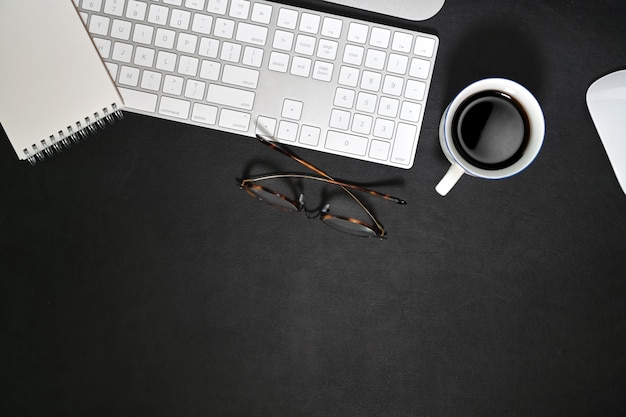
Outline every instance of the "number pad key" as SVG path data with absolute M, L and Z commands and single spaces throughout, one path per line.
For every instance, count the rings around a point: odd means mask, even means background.
M 356 155 L 363 156 L 366 154 L 368 143 L 368 139 L 364 137 L 333 131 L 328 131 L 325 145 L 327 149 Z

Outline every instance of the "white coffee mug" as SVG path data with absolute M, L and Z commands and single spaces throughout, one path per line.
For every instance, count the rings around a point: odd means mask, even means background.
M 474 82 L 459 92 L 446 109 L 441 119 L 439 131 L 440 142 L 443 152 L 451 163 L 450 168 L 435 188 L 440 195 L 445 196 L 453 187 L 464 173 L 476 177 L 488 179 L 502 179 L 517 174 L 528 166 L 536 157 L 542 147 L 545 130 L 545 123 L 542 110 L 536 99 L 526 88 L 511 80 L 500 78 L 490 78 Z M 472 144 L 468 146 L 470 136 Z M 493 110 L 485 111 L 486 107 Z M 501 155 L 503 160 L 497 160 Z

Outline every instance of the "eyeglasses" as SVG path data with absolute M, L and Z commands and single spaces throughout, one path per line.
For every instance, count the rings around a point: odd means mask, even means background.
M 266 139 L 257 133 L 256 138 L 265 145 L 283 154 L 304 166 L 319 176 L 294 173 L 283 173 L 267 174 L 241 180 L 240 187 L 251 196 L 280 209 L 293 212 L 304 211 L 308 218 L 319 217 L 323 223 L 337 230 L 358 236 L 384 238 L 386 234 L 385 229 L 360 199 L 355 196 L 351 190 L 359 191 L 399 204 L 406 204 L 405 200 L 349 183 L 335 180 L 320 169 L 298 157 L 282 144 Z M 318 181 L 338 186 L 346 192 L 362 209 L 370 217 L 368 222 L 363 221 L 352 217 L 330 214 L 330 204 L 324 204 L 315 216 L 309 215 L 309 211 L 305 206 L 303 193 L 295 199 L 255 183 L 266 180 L 278 179 L 280 178 L 294 178 Z

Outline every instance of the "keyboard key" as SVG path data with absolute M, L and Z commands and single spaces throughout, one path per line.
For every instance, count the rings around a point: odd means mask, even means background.
M 331 63 L 319 61 L 316 61 L 314 65 L 312 77 L 317 80 L 329 82 L 332 80 L 332 76 L 334 67 Z
M 142 89 L 154 91 L 159 91 L 162 77 L 161 73 L 156 72 L 147 70 L 144 70 L 142 76 L 141 85 Z
M 125 0 L 106 0 L 104 6 L 104 13 L 115 16 L 122 16 L 124 7 Z
M 409 72 L 410 76 L 423 79 L 427 79 L 430 69 L 430 63 L 429 61 L 417 58 L 413 58 L 411 62 L 411 66 Z
M 238 26 L 236 37 L 235 37 L 237 41 L 249 43 L 261 46 L 265 45 L 267 39 L 268 29 L 265 27 L 242 22 Z
M 125 66 L 121 66 L 119 76 L 119 80 L 118 78 L 119 83 L 123 85 L 136 87 L 138 85 L 140 73 L 139 69 L 132 67 Z
M 136 24 L 134 28 L 133 41 L 139 43 L 147 45 L 151 45 L 154 31 L 154 27 L 141 24 Z
M 360 87 L 365 90 L 370 91 L 378 91 L 380 88 L 382 77 L 382 75 L 378 72 L 367 71 L 363 71 L 363 73 Z
M 338 43 L 327 39 L 320 39 L 318 45 L 317 53 L 317 57 L 331 61 L 333 61 L 336 59 L 338 47 Z
M 319 30 L 320 21 L 321 19 L 319 15 L 308 13 L 302 13 L 301 19 L 300 21 L 299 30 L 303 32 L 313 34 L 317 34 Z
M 280 8 L 277 22 L 277 26 L 284 28 L 291 29 L 295 29 L 296 27 L 298 16 L 298 12 L 292 9 Z
M 206 105 L 198 103 L 194 103 L 191 118 L 193 121 L 211 125 L 213 125 L 216 123 L 217 119 L 218 108 L 214 106 Z
M 340 152 L 362 156 L 366 154 L 368 143 L 368 139 L 365 137 L 338 132 L 330 130 L 327 134 L 325 145 L 327 149 Z
M 214 35 L 221 38 L 232 39 L 234 32 L 235 22 L 231 20 L 221 18 L 217 18 L 215 22 Z
M 408 102 L 404 102 L 401 109 L 400 116 L 401 119 L 406 121 L 417 122 L 419 121 L 419 117 L 421 113 L 421 105 L 418 103 Z
M 295 100 L 285 99 L 283 104 L 282 113 L 281 112 L 282 117 L 295 120 L 299 120 L 301 117 L 303 107 L 303 103 Z
M 203 79 L 215 81 L 219 79 L 221 71 L 221 64 L 217 62 L 213 61 L 203 60 L 201 64 L 200 72 L 199 76 Z
M 365 63 L 364 65 L 369 68 L 379 70 L 383 70 L 384 68 L 386 57 L 386 52 L 374 49 L 368 49 L 366 56 Z
M 183 87 L 184 79 L 181 77 L 174 76 L 169 74 L 165 75 L 162 90 L 165 93 L 173 95 L 181 95 Z
M 120 42 L 116 42 L 113 47 L 112 58 L 113 60 L 127 63 L 131 62 L 132 53 L 133 49 L 132 45 Z
M 397 116 L 398 112 L 399 104 L 399 100 L 387 97 L 381 97 L 378 110 L 378 114 L 382 116 L 394 118 Z
M 159 51 L 157 55 L 156 65 L 155 66 L 156 68 L 164 71 L 173 72 L 175 69 L 176 64 L 177 56 L 176 54 L 164 51 Z
M 297 56 L 293 58 L 290 73 L 297 76 L 304 77 L 308 77 L 310 73 L 312 61 L 307 58 Z
M 338 107 L 347 108 L 349 109 L 353 107 L 355 96 L 356 95 L 354 90 L 347 89 L 343 88 L 337 88 L 333 104 Z
M 373 117 L 361 114 L 355 114 L 354 116 L 351 130 L 356 133 L 368 135 L 371 131 L 372 126 L 373 122 Z
M 331 114 L 329 125 L 332 128 L 347 130 L 349 126 L 351 116 L 350 112 L 336 109 L 332 109 Z
M 263 49 L 247 46 L 246 46 L 244 50 L 242 61 L 244 65 L 252 66 L 257 68 L 261 67 L 262 60 L 264 53 Z
M 129 40 L 132 28 L 131 22 L 114 19 L 112 24 L 111 31 L 111 37 L 118 39 L 125 40 Z
M 388 48 L 391 35 L 391 31 L 387 29 L 376 27 L 371 29 L 371 34 L 369 44 L 372 46 L 384 49 Z
M 357 97 L 356 110 L 369 113 L 374 113 L 376 109 L 377 96 L 373 94 L 363 92 L 359 92 Z
M 311 36 L 299 34 L 296 40 L 295 48 L 295 52 L 304 55 L 313 56 L 315 52 L 316 38 Z
M 220 56 L 222 60 L 235 63 L 239 62 L 242 46 L 239 44 L 228 42 L 224 42 Z
M 198 40 L 198 36 L 186 33 L 181 33 L 178 38 L 176 46 L 177 51 L 190 54 L 195 53 L 196 48 Z
M 229 84 L 236 86 L 249 88 L 253 89 L 257 87 L 258 82 L 259 78 L 259 71 L 257 70 L 245 68 L 240 67 L 231 65 L 225 65 L 222 80 L 224 83 Z
M 303 125 L 300 132 L 299 141 L 300 143 L 311 146 L 317 146 L 319 142 L 321 131 L 322 130 L 318 127 Z
M 293 122 L 285 121 L 284 120 L 279 122 L 278 129 L 276 136 L 278 139 L 286 141 L 293 142 L 296 140 L 298 131 L 298 124 Z
M 174 9 L 171 13 L 170 21 L 169 22 L 169 26 L 176 29 L 186 30 L 189 26 L 191 19 L 191 12 L 178 9 Z
M 184 93 L 184 97 L 197 100 L 202 100 L 204 97 L 204 92 L 207 85 L 203 82 L 191 79 L 186 82 Z
M 405 93 L 405 97 L 409 99 L 418 100 L 423 100 L 425 96 L 426 83 L 415 80 L 408 80 L 406 89 Z
M 155 94 L 119 87 L 118 89 L 123 98 L 125 106 L 134 109 L 147 112 L 154 113 L 156 109 L 156 107 L 158 96 Z
M 383 161 L 388 159 L 389 151 L 391 146 L 392 145 L 388 142 L 377 140 L 372 140 L 370 147 L 369 156 L 374 159 L 383 160 Z
M 185 0 L 185 7 L 188 8 L 196 10 L 202 10 L 204 9 L 205 1 L 203 0 Z
M 208 38 L 203 37 L 200 41 L 199 49 L 198 50 L 198 54 L 206 57 L 213 58 L 217 58 L 220 44 L 219 40 Z
M 191 31 L 207 35 L 210 35 L 212 27 L 213 20 L 212 16 L 207 15 L 198 13 L 194 13 L 192 24 Z
M 391 160 L 394 162 L 405 165 L 409 165 L 411 160 L 410 158 L 414 153 L 414 145 L 417 141 L 417 126 L 403 123 L 400 123 L 397 130 Z
M 129 0 L 126 11 L 126 17 L 130 19 L 137 20 L 144 20 L 146 15 L 147 5 L 146 3 L 134 0 Z
M 95 15 L 90 19 L 89 26 L 89 32 L 95 35 L 107 36 L 110 23 L 110 18 L 101 16 Z
M 269 24 L 271 17 L 272 12 L 272 8 L 270 5 L 266 4 L 259 3 L 255 3 L 253 6 L 251 18 L 252 21 L 265 24 Z
M 384 94 L 396 96 L 401 96 L 403 88 L 404 80 L 403 78 L 398 77 L 390 75 L 386 75 L 384 79 L 382 90 Z
M 161 97 L 161 101 L 159 104 L 159 113 L 163 114 L 163 115 L 175 117 L 179 119 L 187 119 L 189 116 L 189 110 L 191 105 L 188 101 L 184 100 L 180 100 L 175 98 L 169 97 Z
M 399 32 L 395 32 L 392 39 L 392 44 L 391 46 L 392 50 L 401 52 L 405 53 L 410 52 L 413 39 L 413 37 L 411 34 Z
M 272 52 L 270 56 L 270 60 L 269 62 L 268 69 L 279 72 L 285 73 L 288 71 L 288 67 L 290 58 L 291 57 L 287 54 L 276 52 Z
M 151 4 L 149 9 L 148 18 L 148 22 L 159 25 L 163 25 L 167 24 L 168 14 L 169 16 L 169 10 L 167 7 L 155 4 Z
M 227 8 L 228 4 L 228 0 L 208 0 L 208 4 L 207 9 L 210 13 L 220 14 L 221 15 L 225 15 L 226 13 Z
M 369 28 L 367 25 L 358 23 L 351 23 L 349 26 L 347 38 L 349 41 L 354 42 L 361 44 L 366 44 Z
M 393 135 L 393 131 L 395 123 L 391 120 L 379 118 L 375 120 L 373 135 L 377 137 L 387 139 L 391 139 Z
M 285 51 L 289 51 L 291 50 L 294 38 L 294 33 L 280 30 L 276 30 L 274 35 L 273 44 L 272 43 L 273 48 Z
M 341 20 L 335 18 L 325 17 L 323 20 L 322 29 L 321 31 L 322 35 L 337 39 L 339 39 L 341 35 L 341 32 L 343 24 Z
M 246 0 L 231 0 L 231 6 L 229 12 L 229 16 L 234 18 L 243 19 L 247 19 L 249 14 L 250 6 L 250 2 Z
M 96 46 L 101 57 L 105 59 L 109 58 L 111 46 L 111 41 L 107 39 L 95 38 L 94 36 L 93 41 Z
M 342 66 L 340 70 L 339 78 L 338 80 L 338 84 L 351 87 L 356 87 L 358 83 L 358 80 L 360 72 L 359 70 L 353 67 Z
M 363 62 L 364 48 L 359 46 L 353 45 L 347 45 L 344 51 L 343 60 L 345 63 L 359 66 Z
M 249 128 L 250 120 L 250 115 L 247 113 L 232 110 L 228 109 L 223 109 L 220 113 L 219 124 L 222 127 L 240 131 L 247 132 Z
M 155 55 L 155 50 L 150 48 L 141 47 L 137 47 L 134 60 L 134 64 L 139 66 L 151 68 L 153 66 Z
M 228 87 L 215 84 L 210 84 L 208 90 L 207 97 L 207 101 L 214 103 L 246 110 L 251 110 L 253 107 L 255 93 L 251 91 L 247 91 L 235 88 Z
M 101 8 L 102 2 L 102 0 L 83 0 L 83 8 L 86 10 L 94 11 L 99 12 Z
M 155 41 L 155 46 L 162 48 L 169 49 L 173 49 L 176 35 L 174 31 L 167 29 L 162 28 L 158 28 L 156 32 Z
M 298 134 L 298 123 L 289 122 L 285 120 L 281 120 L 278 124 L 278 132 L 276 132 L 276 137 L 281 140 L 285 140 L 290 142 L 294 142 Z
M 277 120 L 273 118 L 263 116 L 259 116 L 257 119 L 256 129 L 255 133 L 268 136 L 274 136 L 277 122 Z
M 390 55 L 387 67 L 387 71 L 396 74 L 404 75 L 406 72 L 408 64 L 408 57 L 405 55 L 394 54 L 390 54 Z
M 431 38 L 427 38 L 419 35 L 416 39 L 414 50 L 414 54 L 429 58 L 433 56 L 435 44 L 435 40 Z
M 187 56 L 181 56 L 179 60 L 177 72 L 182 75 L 194 77 L 197 75 L 199 64 L 198 58 Z

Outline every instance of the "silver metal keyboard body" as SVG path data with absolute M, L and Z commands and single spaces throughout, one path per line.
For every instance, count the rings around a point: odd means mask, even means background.
M 153 1 L 121 0 L 74 0 L 87 28 L 124 99 L 126 110 L 156 117 L 249 136 L 261 133 L 287 144 L 407 169 L 413 164 L 438 47 L 436 36 L 267 1 L 229 0 L 173 0 Z

